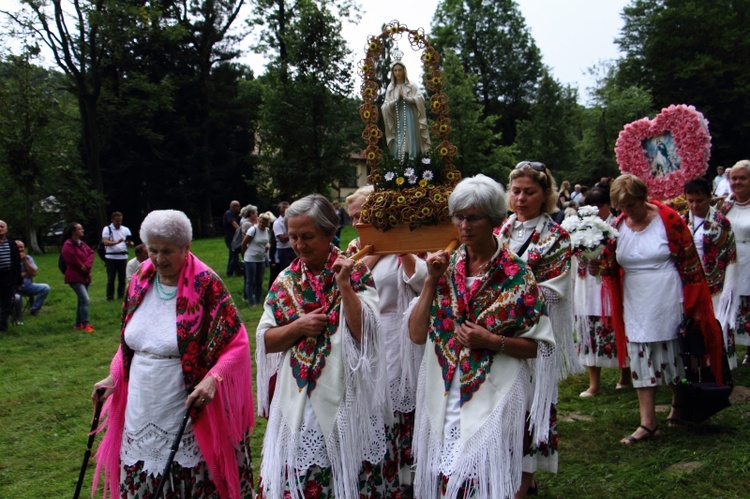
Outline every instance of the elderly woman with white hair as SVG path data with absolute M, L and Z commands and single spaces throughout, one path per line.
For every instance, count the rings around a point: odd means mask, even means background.
M 269 415 L 262 451 L 260 496 L 275 499 L 283 497 L 385 497 L 382 483 L 372 470 L 385 456 L 384 420 L 387 406 L 384 362 L 377 318 L 378 296 L 371 274 L 363 263 L 351 260 L 332 244 L 338 225 L 338 216 L 332 204 L 323 196 L 314 193 L 295 202 L 286 210 L 284 220 L 291 245 L 297 257 L 275 280 L 265 300 L 264 312 L 257 329 L 258 403 L 260 413 Z M 274 392 L 269 389 L 273 374 L 277 375 Z
M 247 333 L 229 293 L 217 274 L 190 252 L 192 225 L 184 213 L 172 210 L 152 211 L 143 221 L 140 234 L 149 254 L 132 279 L 124 305 L 120 347 L 111 363 L 109 376 L 94 385 L 93 400 L 106 400 L 107 431 L 97 453 L 97 475 L 93 489 L 97 488 L 99 472 L 105 470 L 104 492 L 123 497 L 149 497 L 154 494 L 168 461 L 171 445 L 178 434 L 183 415 L 189 410 L 190 418 L 163 489 L 165 497 L 249 497 L 254 489 L 248 436 L 254 424 L 251 363 Z
M 459 233 L 461 245 L 452 255 L 440 250 L 427 258 L 428 275 L 421 293 L 407 313 L 410 338 L 417 344 L 427 344 L 419 376 L 415 425 L 414 458 L 416 462 L 415 498 L 457 497 L 492 498 L 513 496 L 521 486 L 523 453 L 529 442 L 525 440 L 530 430 L 536 443 L 547 438 L 550 406 L 555 385 L 554 358 L 555 341 L 546 312 L 545 301 L 530 269 L 493 232 L 505 218 L 506 208 L 502 186 L 488 177 L 480 174 L 460 181 L 449 198 L 449 211 Z

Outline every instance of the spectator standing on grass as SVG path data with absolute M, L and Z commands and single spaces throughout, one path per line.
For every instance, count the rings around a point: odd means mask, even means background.
M 266 259 L 266 253 L 268 249 L 269 243 L 270 232 L 268 228 L 270 224 L 270 215 L 264 214 L 257 216 L 257 209 L 255 219 L 258 224 L 251 224 L 244 235 L 241 247 L 246 274 L 245 275 L 245 297 L 249 306 L 253 306 L 262 304 L 262 283 L 265 275 Z
M 13 296 L 18 286 L 21 285 L 22 280 L 20 272 L 20 258 L 17 247 L 14 241 L 7 237 L 8 227 L 5 221 L 0 220 L 0 331 L 7 331 L 8 325 L 8 320 L 11 313 Z
M 83 241 L 84 230 L 80 223 L 72 223 L 63 230 L 61 249 L 62 258 L 65 264 L 65 273 L 64 282 L 72 288 L 77 297 L 76 319 L 74 329 L 90 333 L 96 331 L 89 322 L 89 308 L 90 300 L 88 290 L 91 280 L 91 272 L 95 255 L 93 250 Z
M 38 274 L 38 269 L 32 256 L 25 254 L 25 244 L 21 241 L 15 241 L 19 252 L 22 283 L 20 290 L 21 296 L 28 296 L 32 297 L 32 304 L 30 308 L 31 315 L 35 316 L 39 315 L 41 308 L 51 289 L 49 285 L 45 283 L 34 283 L 33 278 Z
M 135 257 L 128 261 L 126 268 L 126 281 L 128 286 L 133 275 L 137 270 L 142 262 L 148 259 L 148 253 L 146 248 L 144 244 L 140 244 L 135 247 Z
M 126 226 L 122 225 L 123 217 L 122 212 L 114 211 L 111 217 L 111 223 L 102 230 L 102 243 L 105 247 L 105 262 L 107 274 L 106 297 L 107 301 L 113 301 L 114 297 L 115 283 L 115 279 L 117 279 L 117 296 L 118 300 L 122 300 L 125 293 L 126 273 L 126 269 L 128 258 L 128 247 L 133 245 L 131 238 L 131 232 Z
M 273 231 L 276 243 L 276 268 L 272 270 L 272 274 L 271 283 L 278 274 L 289 266 L 296 256 L 290 242 L 284 219 L 286 211 L 289 206 L 289 202 L 283 201 L 279 203 L 279 217 L 273 222 Z
M 224 213 L 222 221 L 224 232 L 225 243 L 228 249 L 228 260 L 226 274 L 228 278 L 234 275 L 239 276 L 244 276 L 244 269 L 241 269 L 239 262 L 239 255 L 236 251 L 232 249 L 232 240 L 237 229 L 240 223 L 240 212 L 241 206 L 239 201 L 235 200 L 230 202 L 229 209 Z
M 242 242 L 248 230 L 257 223 L 258 215 L 258 208 L 254 205 L 250 204 L 240 209 L 240 221 L 239 226 L 233 237 L 232 244 L 232 249 L 237 252 L 240 263 L 243 268 L 243 299 L 247 301 L 248 299 L 246 294 L 247 280 L 247 271 L 243 256 Z

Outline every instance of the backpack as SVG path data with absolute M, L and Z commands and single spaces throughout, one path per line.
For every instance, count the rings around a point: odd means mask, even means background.
M 102 260 L 106 262 L 106 247 L 102 239 L 97 246 L 96 251 L 98 255 Z M 111 225 L 108 226 L 109 232 L 109 237 L 111 240 L 112 236 L 112 229 Z
M 63 257 L 62 253 L 61 252 L 58 258 L 58 267 L 61 273 L 64 274 L 66 273 L 66 263 Z
M 241 245 L 244 235 L 242 231 L 242 224 L 240 224 L 236 230 L 232 239 L 230 246 L 231 250 L 237 252 L 241 250 Z

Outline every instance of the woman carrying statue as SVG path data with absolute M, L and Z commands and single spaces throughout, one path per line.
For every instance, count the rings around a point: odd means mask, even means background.
M 271 499 L 286 497 L 385 497 L 382 483 L 372 470 L 385 456 L 385 419 L 387 407 L 384 361 L 378 323 L 378 295 L 372 276 L 364 264 L 349 259 L 332 243 L 338 226 L 338 216 L 332 204 L 318 193 L 297 200 L 286 210 L 284 221 L 292 248 L 298 256 L 275 280 L 264 303 L 264 312 L 257 329 L 258 403 L 261 414 L 269 416 L 262 451 L 260 497 Z M 277 377 L 272 394 L 269 384 L 274 373 Z
M 387 380 L 393 414 L 393 423 L 386 426 L 387 451 L 382 466 L 383 470 L 397 469 L 399 474 L 383 472 L 383 481 L 390 484 L 390 492 L 400 487 L 408 498 L 412 482 L 412 458 L 411 453 L 418 369 L 423 357 L 424 347 L 411 342 L 406 331 L 402 328 L 403 314 L 410 302 L 422 289 L 427 272 L 425 261 L 412 254 L 370 255 L 363 257 L 361 261 L 370 268 L 378 290 L 380 323 L 386 357 Z M 368 184 L 346 198 L 346 208 L 355 228 L 360 219 L 363 205 L 374 189 Z M 349 245 L 347 252 L 355 253 L 361 249 L 360 238 L 355 238 Z
M 523 454 L 529 443 L 539 443 L 547 438 L 550 406 L 555 389 L 555 343 L 542 292 L 528 266 L 493 232 L 502 222 L 507 211 L 503 189 L 497 182 L 481 174 L 461 181 L 449 197 L 448 207 L 462 244 L 452 255 L 442 251 L 430 254 L 426 260 L 428 273 L 421 294 L 404 316 L 413 343 L 427 345 L 419 375 L 413 448 L 416 470 L 414 497 L 425 499 L 468 497 L 476 499 L 505 498 L 514 496 L 521 486 Z
M 405 66 L 398 61 L 391 66 L 391 80 L 387 89 L 384 103 L 381 108 L 385 125 L 386 143 L 393 157 L 402 162 L 406 158 L 413 159 L 426 154 L 430 147 L 430 139 L 425 107 L 425 101 L 417 86 L 409 81 Z

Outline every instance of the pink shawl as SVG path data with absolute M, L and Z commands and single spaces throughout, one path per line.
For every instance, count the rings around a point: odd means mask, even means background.
M 247 333 L 229 293 L 220 278 L 207 266 L 189 252 L 179 276 L 177 299 L 177 337 L 187 394 L 207 375 L 213 375 L 217 389 L 214 399 L 207 406 L 191 411 L 196 438 L 220 497 L 240 498 L 240 488 L 235 447 L 254 427 L 251 358 Z M 107 431 L 96 453 L 97 466 L 91 494 L 96 491 L 102 467 L 105 474 L 103 497 L 112 492 L 116 495 L 119 490 L 120 452 L 128 387 L 129 367 L 134 353 L 124 341 L 125 327 L 152 284 L 156 273 L 151 260 L 146 260 L 133 277 L 124 307 L 120 346 L 110 365 L 115 390 L 104 405 L 105 420 L 98 431 L 107 426 Z

